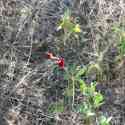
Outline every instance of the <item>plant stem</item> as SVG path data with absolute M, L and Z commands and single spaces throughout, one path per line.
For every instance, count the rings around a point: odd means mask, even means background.
M 65 32 L 64 35 L 63 43 L 65 47 L 67 39 L 70 37 L 71 33 L 68 33 L 67 31 L 63 31 Z
M 72 95 L 73 93 L 72 98 L 73 96 L 72 105 L 72 109 L 74 105 L 75 95 L 75 80 L 73 76 L 72 77 L 72 86 L 73 88 L 72 87 L 73 91 Z
M 92 125 L 91 118 L 89 117 L 90 118 L 86 118 L 85 123 L 85 125 Z

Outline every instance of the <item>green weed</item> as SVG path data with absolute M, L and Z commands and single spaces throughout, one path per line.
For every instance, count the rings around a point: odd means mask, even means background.
M 70 99 L 70 104 L 71 108 L 69 108 L 73 111 L 81 114 L 81 116 L 85 122 L 86 125 L 91 125 L 92 123 L 96 123 L 97 119 L 99 125 L 110 125 L 110 118 L 107 118 L 103 115 L 99 115 L 102 114 L 99 110 L 99 109 L 104 103 L 104 97 L 101 93 L 101 92 L 96 90 L 96 88 L 97 82 L 93 82 L 89 84 L 88 84 L 84 81 L 83 76 L 85 76 L 87 71 L 87 68 L 85 67 L 79 68 L 81 67 L 77 66 L 73 65 L 72 67 L 70 66 L 69 68 L 65 68 L 65 72 L 64 79 L 68 81 L 68 85 L 66 89 L 65 90 L 65 98 L 66 98 L 69 99 Z M 69 107 L 69 103 L 65 102 L 65 99 L 64 99 L 63 103 L 57 103 L 53 105 L 51 105 L 51 111 L 55 113 L 56 112 L 63 112 L 65 108 L 66 110 L 67 104 Z M 83 101 L 80 102 L 82 103 L 76 104 L 75 99 L 76 95 L 77 97 L 76 91 L 78 91 L 79 89 L 80 93 L 84 96 Z

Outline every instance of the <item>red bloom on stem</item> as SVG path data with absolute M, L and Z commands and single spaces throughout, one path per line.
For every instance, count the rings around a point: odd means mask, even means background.
M 63 58 L 59 58 L 57 62 L 56 62 L 61 69 L 64 69 L 64 59 Z
M 48 59 L 53 59 L 53 57 L 54 57 L 52 53 L 49 52 L 46 54 Z
M 59 58 L 53 55 L 53 53 L 48 52 L 47 54 L 47 58 L 53 60 L 59 60 Z
M 53 54 L 49 52 L 45 55 L 47 55 L 47 58 L 52 60 L 55 61 L 58 66 L 62 69 L 64 69 L 64 58 L 59 58 L 55 56 L 53 56 Z

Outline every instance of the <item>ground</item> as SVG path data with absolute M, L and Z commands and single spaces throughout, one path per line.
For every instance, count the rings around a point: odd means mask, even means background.
M 119 40 L 116 34 L 111 30 L 115 26 L 121 26 L 125 29 L 125 4 L 124 0 L 52 0 L 1 0 L 0 3 L 0 125 L 84 125 L 78 114 L 72 111 L 66 111 L 57 115 L 48 112 L 49 103 L 50 104 L 63 98 L 64 89 L 66 88 L 66 82 L 63 78 L 63 71 L 59 74 L 53 70 L 53 62 L 45 57 L 47 52 L 52 52 L 55 56 L 64 58 L 66 67 L 67 66 L 74 64 L 78 66 L 85 66 L 97 60 L 97 52 L 99 53 L 103 52 L 103 58 L 101 61 L 101 66 L 103 70 L 103 78 L 99 79 L 97 88 L 105 95 L 105 103 L 100 110 L 110 116 L 112 116 L 111 125 L 125 125 L 125 59 L 119 64 L 117 64 L 116 59 L 119 53 L 116 45 Z M 71 37 L 65 41 L 65 46 L 63 43 L 62 35 L 64 31 L 57 31 L 58 24 L 65 11 L 66 7 L 70 8 L 72 17 L 77 18 L 76 22 L 78 22 L 82 32 L 76 37 Z M 95 72 L 89 74 L 86 79 L 87 84 L 96 79 L 94 75 Z

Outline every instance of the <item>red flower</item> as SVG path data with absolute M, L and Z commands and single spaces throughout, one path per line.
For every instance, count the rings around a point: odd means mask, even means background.
M 46 54 L 48 59 L 53 59 L 53 57 L 54 57 L 52 53 L 49 52 Z
M 53 54 L 49 52 L 45 55 L 47 55 L 47 58 L 52 60 L 55 61 L 58 66 L 62 69 L 64 69 L 64 59 L 63 58 L 59 58 L 55 56 L 53 56 Z
M 57 62 L 56 62 L 61 69 L 64 69 L 64 59 L 63 58 L 59 58 Z
M 47 54 L 47 58 L 53 60 L 59 60 L 59 58 L 55 56 L 53 56 L 53 53 L 48 52 Z

